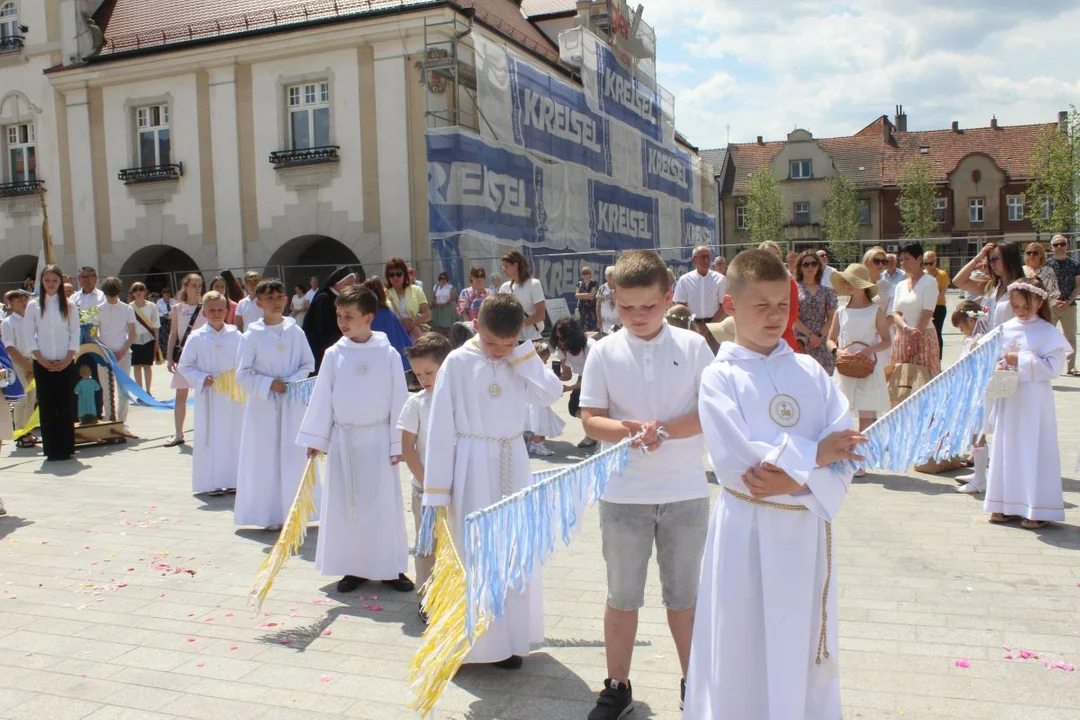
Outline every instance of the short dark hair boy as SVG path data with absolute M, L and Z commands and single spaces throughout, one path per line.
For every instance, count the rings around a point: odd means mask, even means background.
M 524 310 L 520 302 L 515 295 L 507 293 L 488 296 L 481 305 L 477 320 L 478 325 L 484 328 L 492 335 L 499 338 L 505 338 L 518 337 L 525 320 Z
M 255 297 L 260 298 L 270 294 L 279 293 L 285 295 L 285 287 L 282 281 L 276 278 L 267 278 L 258 282 L 255 291 Z
M 369 288 L 362 284 L 349 286 L 335 299 L 335 307 L 356 306 L 364 315 L 373 315 L 377 312 L 379 305 L 378 299 L 375 293 Z
M 660 256 L 655 251 L 641 250 L 631 250 L 622 253 L 614 267 L 611 280 L 611 285 L 616 288 L 635 288 L 648 287 L 656 285 L 665 293 L 671 286 L 671 278 L 666 265 Z
M 105 279 L 101 284 L 101 291 L 108 297 L 119 297 L 122 291 L 122 283 L 118 278 L 110 276 Z
M 440 366 L 452 350 L 452 345 L 446 337 L 437 333 L 426 333 L 416 340 L 412 346 L 405 349 L 405 353 L 410 361 L 421 359 L 429 359 Z

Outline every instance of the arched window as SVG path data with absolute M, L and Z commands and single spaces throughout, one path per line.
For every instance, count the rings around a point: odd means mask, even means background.
M 15 2 L 4 2 L 0 0 L 0 36 L 0 52 L 16 50 L 21 49 L 23 42 L 18 17 L 18 11 Z

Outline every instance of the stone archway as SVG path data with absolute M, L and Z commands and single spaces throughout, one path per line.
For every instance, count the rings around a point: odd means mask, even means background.
M 169 287 L 175 291 L 185 274 L 192 272 L 201 274 L 201 270 L 195 261 L 186 253 L 170 245 L 149 245 L 141 248 L 132 254 L 123 264 L 118 277 L 123 281 L 125 287 L 136 281 L 143 282 L 150 292 L 160 292 L 162 288 Z
M 279 247 L 271 256 L 263 274 L 282 274 L 281 279 L 292 294 L 292 284 L 300 283 L 306 287 L 309 278 L 313 276 L 323 279 L 338 266 L 349 265 L 361 266 L 359 259 L 349 247 L 334 238 L 322 235 L 304 235 L 291 239 Z
M 22 287 L 24 279 L 28 276 L 35 277 L 38 258 L 32 255 L 16 255 L 0 264 L 0 294 L 5 291 Z

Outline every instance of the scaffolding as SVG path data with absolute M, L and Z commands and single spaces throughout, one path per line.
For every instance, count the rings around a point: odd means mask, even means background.
M 421 74 L 421 82 L 425 87 L 425 117 L 428 128 L 462 127 L 479 132 L 479 117 L 476 94 L 477 84 L 474 49 L 470 39 L 473 29 L 473 18 L 471 13 L 463 17 L 455 12 L 450 18 L 426 18 L 424 26 L 424 56 L 416 65 Z

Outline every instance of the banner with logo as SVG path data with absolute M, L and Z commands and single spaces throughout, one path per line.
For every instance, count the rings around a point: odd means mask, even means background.
M 660 247 L 659 236 L 659 204 L 657 198 L 630 192 L 620 187 L 596 180 L 588 180 L 590 243 L 592 248 L 603 250 L 640 249 L 654 249 Z

